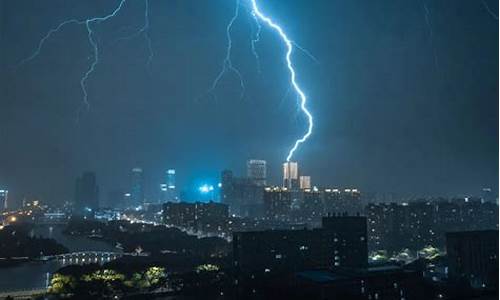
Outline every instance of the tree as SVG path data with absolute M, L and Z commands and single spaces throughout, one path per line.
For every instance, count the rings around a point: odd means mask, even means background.
M 138 273 L 133 273 L 131 280 L 126 284 L 139 290 L 153 290 L 160 287 L 164 285 L 166 281 L 166 273 L 164 268 L 160 267 L 149 267 L 146 271 Z
M 152 289 L 157 288 L 161 286 L 165 283 L 166 277 L 165 269 L 161 267 L 151 267 L 146 270 L 144 277 L 147 282 L 148 286 Z
M 52 277 L 51 282 L 48 291 L 50 293 L 59 295 L 73 293 L 76 286 L 76 281 L 74 277 L 73 276 L 63 275 L 57 273 Z
M 98 270 L 90 274 L 86 274 L 82 276 L 81 284 L 81 288 L 84 292 L 99 296 L 104 298 L 108 297 L 112 297 L 119 294 L 123 294 L 125 289 L 125 275 L 109 269 L 105 269 L 103 270 Z

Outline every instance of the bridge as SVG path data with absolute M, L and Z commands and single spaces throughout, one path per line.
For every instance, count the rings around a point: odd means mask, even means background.
M 49 256 L 44 256 L 40 258 L 43 260 L 56 260 L 60 261 L 64 265 L 68 265 L 75 264 L 80 265 L 94 263 L 98 263 L 100 264 L 114 260 L 121 257 L 125 255 L 131 255 L 128 253 L 115 252 L 97 251 L 83 251 L 77 252 L 67 253 Z
M 47 292 L 47 288 L 40 288 L 36 289 L 33 289 L 21 290 L 6 292 L 0 292 L 0 299 L 4 299 L 9 296 L 15 299 L 33 299 L 34 297 L 43 295 Z

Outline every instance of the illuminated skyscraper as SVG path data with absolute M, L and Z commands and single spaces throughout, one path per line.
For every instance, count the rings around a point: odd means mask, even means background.
M 140 168 L 133 168 L 132 171 L 131 195 L 130 197 L 131 203 L 129 203 L 129 206 L 137 207 L 141 205 L 143 205 L 145 199 L 144 198 L 144 189 L 143 170 Z
M 300 189 L 310 189 L 311 187 L 311 177 L 309 176 L 300 176 L 299 179 L 299 185 Z
M 297 189 L 298 187 L 298 163 L 296 162 L 285 162 L 283 165 L 283 186 L 289 189 Z
M 7 210 L 8 208 L 8 190 L 0 189 L 0 210 L 2 209 Z
M 266 162 L 267 161 L 263 160 L 252 159 L 247 161 L 247 177 L 251 180 L 257 185 L 261 186 L 265 186 L 266 184 L 267 171 L 266 166 Z
M 161 188 L 162 192 L 165 192 L 165 198 L 163 202 L 177 202 L 178 199 L 176 189 L 176 181 L 175 179 L 176 173 L 175 169 L 167 169 L 166 174 L 165 183 L 161 185 Z

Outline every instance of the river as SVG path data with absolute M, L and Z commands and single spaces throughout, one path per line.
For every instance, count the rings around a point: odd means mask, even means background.
M 23 263 L 13 266 L 0 268 L 0 292 L 35 289 L 43 288 L 47 286 L 48 276 L 64 265 L 60 260 L 52 260 L 45 262 L 31 262 Z M 47 238 L 52 238 L 63 245 L 68 248 L 70 252 L 93 251 L 118 252 L 118 249 L 105 242 L 81 237 L 67 236 L 61 233 L 64 226 L 58 225 L 52 226 L 36 226 L 32 232 L 33 235 L 41 236 Z

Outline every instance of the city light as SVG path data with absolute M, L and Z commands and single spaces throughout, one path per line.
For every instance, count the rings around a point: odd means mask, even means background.
M 202 193 L 208 193 L 214 190 L 214 187 L 211 185 L 203 184 L 203 185 L 199 187 L 199 191 Z

